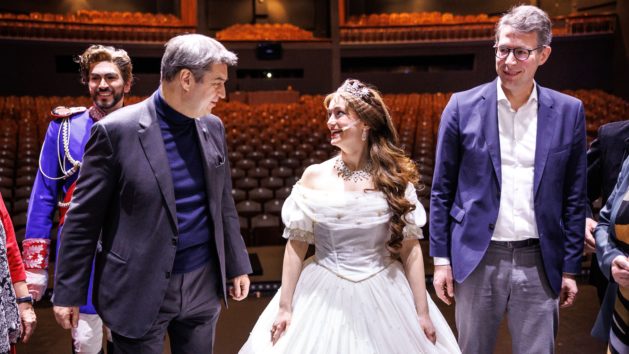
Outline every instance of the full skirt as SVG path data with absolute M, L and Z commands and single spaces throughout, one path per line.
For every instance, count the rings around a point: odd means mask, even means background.
M 456 340 L 448 324 L 428 294 L 429 313 L 436 331 L 437 341 L 434 345 L 427 339 L 420 327 L 410 287 L 400 262 L 394 262 L 388 267 L 364 280 L 357 282 L 343 278 L 313 261 L 306 263 L 298 281 L 293 298 L 293 311 L 290 326 L 274 346 L 271 342 L 271 327 L 278 313 L 280 292 L 276 294 L 258 320 L 246 342 L 239 352 L 241 354 L 277 354 L 281 353 L 318 354 L 374 354 L 461 353 Z

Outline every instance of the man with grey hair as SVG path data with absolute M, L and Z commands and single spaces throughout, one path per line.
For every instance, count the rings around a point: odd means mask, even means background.
M 93 126 L 85 151 L 83 164 L 62 234 L 63 242 L 60 248 L 53 301 L 57 322 L 66 329 L 77 326 L 78 306 L 84 304 L 87 294 L 92 256 L 96 254 L 94 277 L 93 302 L 100 316 L 111 330 L 116 351 L 123 353 L 162 353 L 165 334 L 169 333 L 171 352 L 176 353 L 211 353 L 221 299 L 227 300 L 227 294 L 237 301 L 248 295 L 251 267 L 239 227 L 239 221 L 231 194 L 231 180 L 223 126 L 219 118 L 211 114 L 212 108 L 224 97 L 229 65 L 236 64 L 237 57 L 216 40 L 202 35 L 191 34 L 174 37 L 167 43 L 161 66 L 161 86 L 152 96 L 140 103 L 120 109 Z M 233 286 L 227 290 L 226 281 L 231 279 Z
M 551 23 L 546 13 L 534 6 L 516 6 L 502 17 L 497 25 L 495 45 L 497 80 L 453 95 L 442 114 L 438 137 L 430 210 L 430 251 L 435 260 L 434 285 L 438 297 L 448 304 L 455 298 L 458 339 L 463 353 L 493 353 L 500 321 L 507 312 L 513 353 L 553 353 L 558 324 L 558 308 L 573 305 L 577 291 L 575 276 L 579 272 L 584 239 L 586 192 L 586 155 L 585 124 L 583 104 L 577 99 L 540 86 L 534 79 L 537 69 L 547 61 L 551 52 Z

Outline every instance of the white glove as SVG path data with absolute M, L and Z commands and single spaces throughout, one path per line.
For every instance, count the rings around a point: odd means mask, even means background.
M 27 285 L 29 292 L 35 301 L 40 301 L 48 286 L 48 269 L 26 269 L 26 279 Z

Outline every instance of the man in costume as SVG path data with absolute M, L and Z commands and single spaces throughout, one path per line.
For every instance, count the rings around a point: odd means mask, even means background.
M 52 110 L 52 120 L 49 125 L 39 159 L 39 168 L 31 194 L 27 218 L 26 233 L 23 243 L 23 255 L 29 289 L 36 300 L 40 300 L 48 285 L 48 268 L 50 237 L 55 210 L 59 210 L 59 237 L 65 220 L 65 214 L 72 196 L 82 161 L 84 149 L 89 137 L 92 125 L 110 113 L 122 107 L 125 95 L 129 93 L 132 82 L 132 63 L 125 50 L 99 45 L 92 45 L 82 54 L 75 59 L 79 65 L 82 83 L 88 86 L 93 103 L 90 108 L 80 107 L 58 107 Z M 78 327 L 72 330 L 73 351 L 77 353 L 98 353 L 102 351 L 103 324 L 92 303 L 91 284 L 93 280 L 92 274 L 88 294 L 85 305 L 81 306 Z M 57 237 L 57 246 L 64 241 Z

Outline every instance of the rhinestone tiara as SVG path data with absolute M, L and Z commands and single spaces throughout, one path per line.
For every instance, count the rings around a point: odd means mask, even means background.
M 361 99 L 365 100 L 369 98 L 369 89 L 365 86 L 360 84 L 360 82 L 356 80 L 347 79 L 336 92 L 346 92 Z

